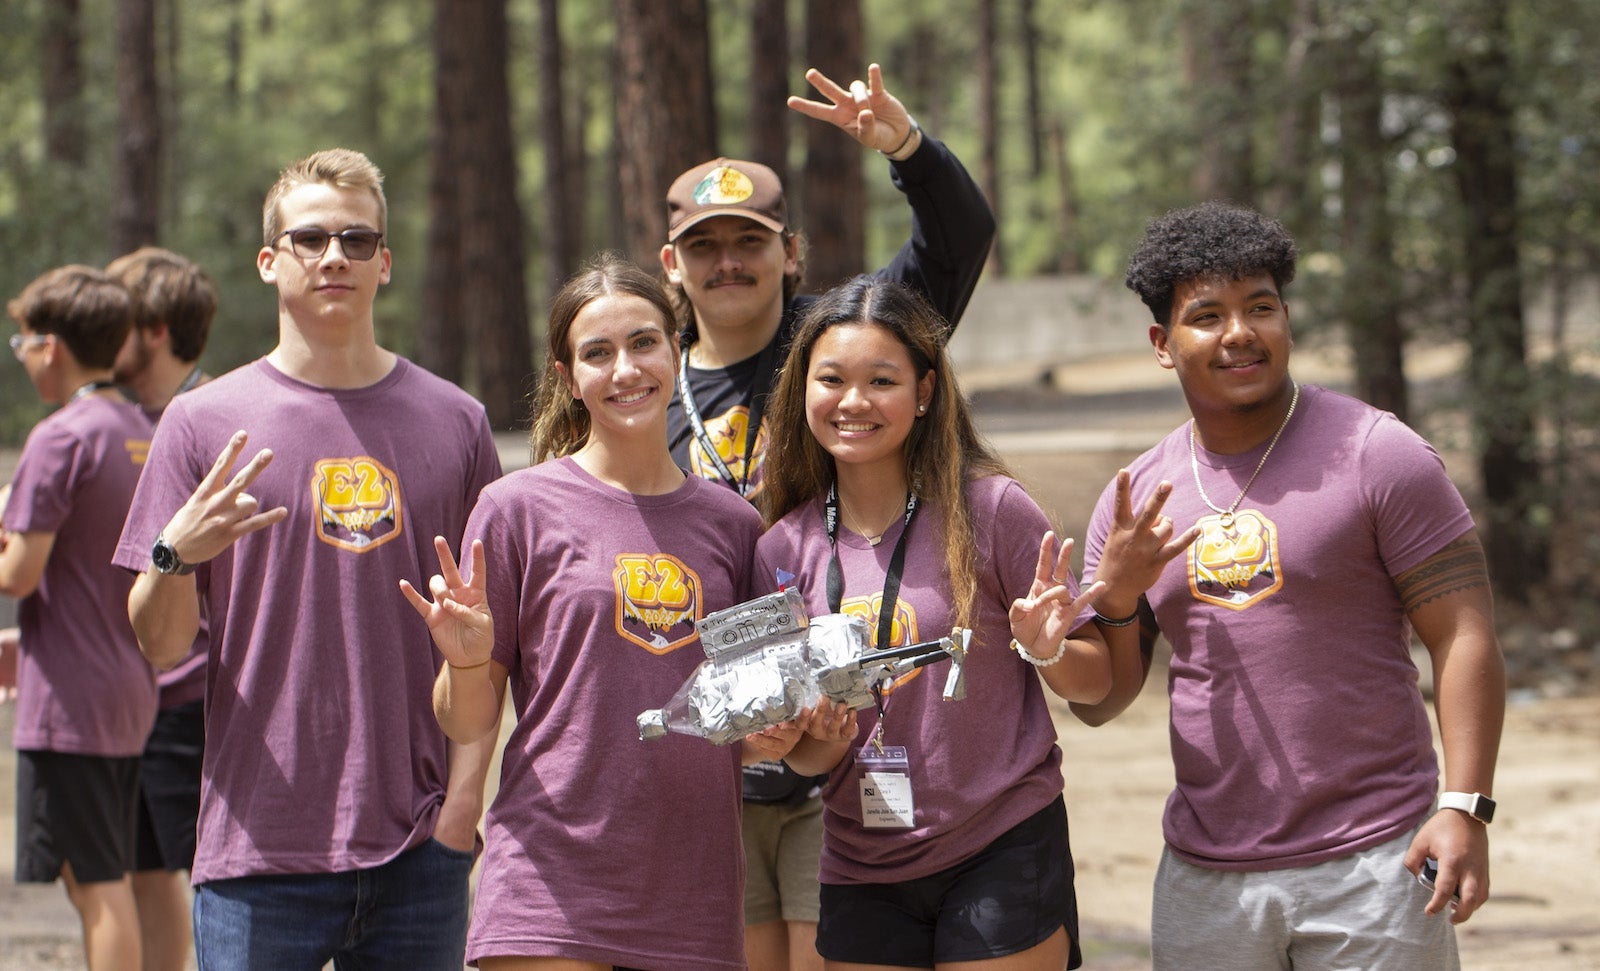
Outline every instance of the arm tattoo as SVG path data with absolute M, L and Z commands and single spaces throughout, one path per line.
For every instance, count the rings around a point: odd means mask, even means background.
M 1489 584 L 1485 556 L 1480 543 L 1472 532 L 1452 542 L 1420 564 L 1395 579 L 1395 586 L 1407 614 L 1422 606 L 1447 595 Z

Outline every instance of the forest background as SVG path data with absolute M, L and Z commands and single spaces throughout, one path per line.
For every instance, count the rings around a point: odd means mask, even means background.
M 1347 344 L 1356 394 L 1413 422 L 1446 414 L 1475 461 L 1477 509 L 1501 603 L 1544 649 L 1563 650 L 1600 644 L 1600 527 L 1600 421 L 1594 293 L 1600 270 L 1600 3 L 1578 0 L 672 0 L 3 0 L 0 22 L 0 295 L 9 298 L 39 272 L 68 261 L 99 265 L 146 242 L 170 247 L 202 263 L 218 282 L 222 306 L 204 364 L 215 374 L 259 355 L 275 341 L 275 323 L 254 268 L 263 192 L 288 161 L 335 144 L 364 150 L 386 171 L 395 282 L 377 307 L 380 341 L 477 394 L 500 430 L 523 422 L 547 295 L 591 253 L 616 248 L 653 267 L 664 230 L 665 187 L 680 170 L 719 153 L 768 161 L 785 178 L 795 219 L 810 241 L 807 286 L 815 290 L 884 261 L 906 236 L 909 216 L 875 158 L 846 136 L 783 109 L 785 95 L 816 96 L 802 78 L 809 65 L 845 83 L 881 62 L 888 87 L 975 172 L 1000 217 L 987 282 L 1072 274 L 1118 282 L 1131 244 L 1153 214 L 1209 197 L 1252 204 L 1282 219 L 1302 245 L 1296 326 Z M 1418 396 L 1406 373 L 1407 349 L 1452 342 L 1467 348 L 1453 392 Z M 17 370 L 0 384 L 0 445 L 16 445 L 43 412 Z

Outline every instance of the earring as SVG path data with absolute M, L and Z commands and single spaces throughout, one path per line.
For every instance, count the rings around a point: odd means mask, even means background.
M 920 415 L 926 413 L 927 408 L 927 404 L 919 404 L 916 412 Z

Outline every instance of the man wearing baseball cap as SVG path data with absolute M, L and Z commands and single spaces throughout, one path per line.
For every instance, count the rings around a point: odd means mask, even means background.
M 790 224 L 782 185 L 773 170 L 757 162 L 720 158 L 693 167 L 675 179 L 667 194 L 668 234 L 660 256 L 670 290 L 682 316 L 684 350 L 679 382 L 668 415 L 671 452 L 682 467 L 753 497 L 760 483 L 761 413 L 796 324 L 815 297 L 798 295 L 803 268 L 804 242 Z M 994 216 L 977 185 L 946 146 L 924 133 L 899 100 L 884 88 L 879 67 L 872 64 L 867 84 L 857 80 L 846 90 L 813 68 L 806 78 L 831 104 L 790 96 L 788 107 L 810 117 L 830 122 L 889 159 L 891 179 L 912 207 L 911 237 L 878 276 L 904 283 L 923 293 L 954 329 L 975 287 L 995 233 Z
M 681 316 L 683 348 L 677 385 L 668 413 L 670 450 L 678 464 L 699 476 L 718 481 L 752 499 L 760 488 L 764 406 L 798 323 L 815 297 L 798 295 L 803 268 L 804 243 L 790 224 L 782 184 L 771 168 L 755 162 L 720 157 L 691 168 L 676 179 L 668 191 L 668 235 L 660 256 L 670 292 Z M 900 102 L 884 88 L 879 65 L 872 64 L 865 84 L 857 79 L 846 90 L 813 68 L 806 78 L 831 104 L 790 96 L 789 107 L 812 118 L 830 122 L 889 159 L 891 179 L 912 207 L 911 237 L 877 276 L 906 284 L 923 293 L 954 329 L 975 287 L 995 233 L 995 218 L 983 195 L 956 157 L 941 143 L 925 134 Z M 817 875 L 822 833 L 820 778 L 800 776 L 776 761 L 745 767 L 743 827 L 746 859 L 746 950 L 750 967 L 802 971 L 823 967 L 814 945 L 819 901 Z

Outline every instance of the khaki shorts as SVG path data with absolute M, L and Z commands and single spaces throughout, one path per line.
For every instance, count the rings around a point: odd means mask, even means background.
M 817 794 L 796 806 L 745 802 L 743 806 L 742 827 L 746 864 L 745 903 L 745 921 L 748 926 L 780 920 L 816 923 L 819 915 L 819 863 L 822 840 L 822 798 Z

